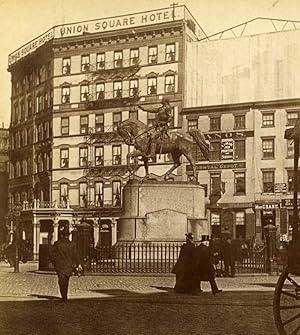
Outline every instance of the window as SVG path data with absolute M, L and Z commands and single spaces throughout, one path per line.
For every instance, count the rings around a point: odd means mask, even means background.
M 37 139 L 38 141 L 42 141 L 43 139 L 43 125 L 41 122 L 37 127 Z
M 49 106 L 48 92 L 45 92 L 44 95 L 44 109 L 47 109 Z
M 263 193 L 273 193 L 274 191 L 274 171 L 264 171 L 262 172 L 263 178 Z
M 211 213 L 210 218 L 212 234 L 213 235 L 216 237 L 221 237 L 221 226 L 220 213 L 212 212 Z
M 96 182 L 95 185 L 95 206 L 98 207 L 103 207 L 103 199 L 104 201 L 103 192 L 103 182 Z
M 25 120 L 25 104 L 23 100 L 20 104 L 21 114 L 21 121 Z
M 138 65 L 139 63 L 139 49 L 130 49 L 130 64 L 131 66 Z
M 79 206 L 83 208 L 87 208 L 88 204 L 88 192 L 87 183 L 83 182 L 81 183 L 79 183 Z
M 175 60 L 175 44 L 167 44 L 166 47 L 166 62 L 174 62 Z
M 245 212 L 243 211 L 237 211 L 239 212 L 235 212 L 235 218 L 236 232 L 236 236 L 237 238 L 241 237 L 243 238 L 247 237 L 245 235 L 246 230 L 245 232 Z
M 168 75 L 166 76 L 165 77 L 165 93 L 174 93 L 175 91 L 175 76 L 173 75 Z
M 30 97 L 27 101 L 27 110 L 28 116 L 31 116 L 33 113 L 33 105 L 32 100 Z
M 158 51 L 157 46 L 152 46 L 148 48 L 148 63 L 151 64 L 155 64 L 159 61 L 158 60 L 157 54 L 158 56 Z
M 234 173 L 235 187 L 235 194 L 238 195 L 245 194 L 246 192 L 245 172 L 236 172 Z
M 157 94 L 157 78 L 155 77 L 149 77 L 147 83 L 147 94 L 149 95 L 153 95 Z
M 121 205 L 121 182 L 119 181 L 113 181 L 112 186 L 112 194 L 113 206 L 118 207 L 122 206 Z
M 68 135 L 69 135 L 69 117 L 62 117 L 61 120 L 61 135 L 65 136 Z
M 89 99 L 89 85 L 81 85 L 80 88 L 80 100 L 81 102 L 88 101 Z
M 263 112 L 262 115 L 262 127 L 274 127 L 274 112 Z
M 69 166 L 69 149 L 67 148 L 65 148 L 60 150 L 60 167 L 63 168 L 68 168 Z
M 219 116 L 217 117 L 210 117 L 210 131 L 219 131 L 221 128 L 221 117 Z
M 147 116 L 147 123 L 148 127 L 153 127 L 155 125 L 156 115 L 155 113 L 149 113 L 148 111 Z
M 299 118 L 300 120 L 300 111 L 288 111 L 287 114 L 287 125 L 290 126 L 294 126 L 296 123 Z
M 192 157 L 193 157 L 195 161 L 204 161 L 208 159 L 203 155 L 203 154 L 201 150 L 198 145 L 194 142 L 193 145 L 192 150 L 191 154 L 192 152 Z
M 294 157 L 294 140 L 287 140 L 287 157 L 291 158 Z
M 105 97 L 105 84 L 103 83 L 97 83 L 96 86 L 96 99 L 99 100 L 103 100 Z
M 104 147 L 102 146 L 98 147 L 95 147 L 95 165 L 98 166 L 103 166 L 104 164 Z
M 114 112 L 113 115 L 113 131 L 116 131 L 117 126 L 122 120 L 122 113 L 120 112 Z
M 113 83 L 113 94 L 114 98 L 122 98 L 122 82 L 120 81 L 116 81 L 114 82 Z
M 211 141 L 210 144 L 210 160 L 215 161 L 220 161 L 221 159 L 221 142 L 219 141 Z
M 221 175 L 218 173 L 214 174 L 211 174 L 210 177 L 210 194 L 213 195 L 220 195 L 221 193 Z
M 70 74 L 71 70 L 70 72 L 71 68 L 71 58 L 69 57 L 65 58 L 63 58 L 62 61 L 62 74 Z
M 62 90 L 62 104 L 69 103 L 70 103 L 70 87 L 63 87 Z
M 98 53 L 96 57 L 96 66 L 97 70 L 100 70 L 105 69 L 105 53 Z
M 102 114 L 96 114 L 95 119 L 95 132 L 97 133 L 104 132 L 104 113 L 100 113 Z
M 262 142 L 262 148 L 263 158 L 266 159 L 273 159 L 274 157 L 274 139 L 263 139 Z
M 294 190 L 294 172 L 293 170 L 289 170 L 287 171 L 288 183 L 288 192 L 293 192 Z M 299 181 L 300 176 L 300 172 L 298 169 L 298 193 L 300 190 L 300 185 Z
M 138 96 L 138 87 L 139 87 L 138 83 L 138 79 L 132 79 L 131 81 L 130 79 L 129 86 L 129 96 Z
M 123 67 L 123 52 L 121 51 L 115 51 L 114 54 L 114 68 L 119 68 Z
M 88 148 L 86 147 L 82 148 L 79 148 L 79 166 L 82 167 L 87 167 L 88 163 Z
M 86 116 L 80 116 L 80 134 L 87 134 L 88 132 L 88 124 L 89 120 L 88 119 L 88 115 L 84 115 Z
M 245 140 L 235 140 L 234 143 L 234 159 L 239 160 L 241 160 L 245 159 L 245 144 L 246 144 Z
M 112 148 L 112 165 L 121 165 L 121 145 L 113 145 Z
M 245 115 L 234 115 L 234 128 L 237 129 L 245 129 Z
M 133 120 L 138 120 L 138 110 L 130 110 L 129 113 L 129 118 Z
M 31 72 L 28 76 L 28 85 L 29 89 L 32 89 L 33 87 L 33 72 Z
M 187 121 L 187 126 L 189 132 L 191 129 L 198 129 L 198 119 L 192 119 Z
M 85 72 L 89 71 L 90 67 L 90 56 L 88 55 L 83 55 L 81 58 L 81 72 Z
M 69 197 L 69 185 L 66 183 L 61 183 L 60 186 L 60 202 L 65 205 L 66 205 L 67 201 Z

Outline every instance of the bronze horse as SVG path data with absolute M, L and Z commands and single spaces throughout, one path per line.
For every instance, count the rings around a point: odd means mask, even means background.
M 192 152 L 194 141 L 195 141 L 205 158 L 208 159 L 209 147 L 202 132 L 197 129 L 191 129 L 188 133 L 170 132 L 170 134 L 165 134 L 163 139 L 159 138 L 156 142 L 156 154 L 170 154 L 173 160 L 174 164 L 166 173 L 164 179 L 168 180 L 172 172 L 181 165 L 180 160 L 181 155 L 185 156 L 191 165 L 193 170 L 193 180 L 196 180 L 196 173 L 195 162 L 192 156 Z M 149 149 L 149 138 L 157 131 L 155 127 L 150 128 L 139 120 L 128 119 L 118 124 L 117 131 L 127 145 L 133 145 L 135 149 L 134 151 L 127 154 L 127 163 L 128 169 L 131 173 L 132 171 L 130 164 L 130 158 L 134 158 L 136 163 L 137 156 L 141 156 L 144 165 L 147 179 L 149 176 L 149 167 L 148 163 L 149 159 L 147 156 Z M 192 138 L 187 135 L 191 134 Z

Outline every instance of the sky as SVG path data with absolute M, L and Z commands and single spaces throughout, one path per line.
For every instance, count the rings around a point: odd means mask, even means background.
M 1 24 L 0 35 L 1 46 L 0 51 L 0 129 L 3 121 L 5 127 L 9 127 L 10 117 L 10 96 L 11 90 L 10 75 L 7 71 L 8 55 L 15 50 L 32 39 L 45 32 L 55 25 L 61 24 L 133 13 L 137 12 L 162 8 L 170 6 L 173 0 L 75 0 L 0 0 L 0 20 Z M 265 17 L 279 19 L 300 20 L 300 0 L 189 0 L 183 1 L 175 0 L 180 5 L 186 5 L 208 36 L 257 17 Z

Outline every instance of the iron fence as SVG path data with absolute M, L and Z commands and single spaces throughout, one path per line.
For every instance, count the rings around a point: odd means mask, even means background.
M 182 243 L 121 243 L 113 246 L 103 246 L 91 249 L 86 260 L 85 268 L 86 272 L 95 273 L 170 273 L 178 258 Z M 236 268 L 236 273 L 263 273 L 266 271 L 265 266 L 265 248 L 258 250 L 250 250 L 235 262 Z M 224 276 L 225 270 L 224 261 L 221 259 L 216 266 L 217 275 Z

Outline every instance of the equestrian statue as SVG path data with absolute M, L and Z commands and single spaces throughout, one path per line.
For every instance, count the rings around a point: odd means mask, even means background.
M 133 172 L 130 163 L 130 159 L 134 158 L 137 167 L 137 157 L 140 157 L 144 164 L 146 174 L 144 178 L 149 178 L 149 159 L 154 159 L 156 154 L 170 154 L 173 160 L 173 165 L 166 173 L 164 179 L 168 180 L 171 174 L 176 168 L 180 166 L 180 156 L 185 156 L 191 165 L 193 170 L 193 180 L 196 180 L 196 171 L 195 162 L 192 156 L 193 145 L 196 143 L 205 158 L 208 159 L 209 147 L 202 132 L 197 129 L 190 129 L 187 133 L 183 133 L 176 130 L 169 132 L 169 123 L 172 118 L 172 109 L 170 105 L 169 100 L 164 98 L 161 101 L 162 106 L 154 110 L 148 110 L 141 106 L 139 108 L 147 112 L 156 114 L 154 125 L 149 127 L 139 120 L 128 119 L 118 124 L 117 131 L 127 145 L 133 145 L 135 150 L 127 154 L 127 161 L 128 171 Z

